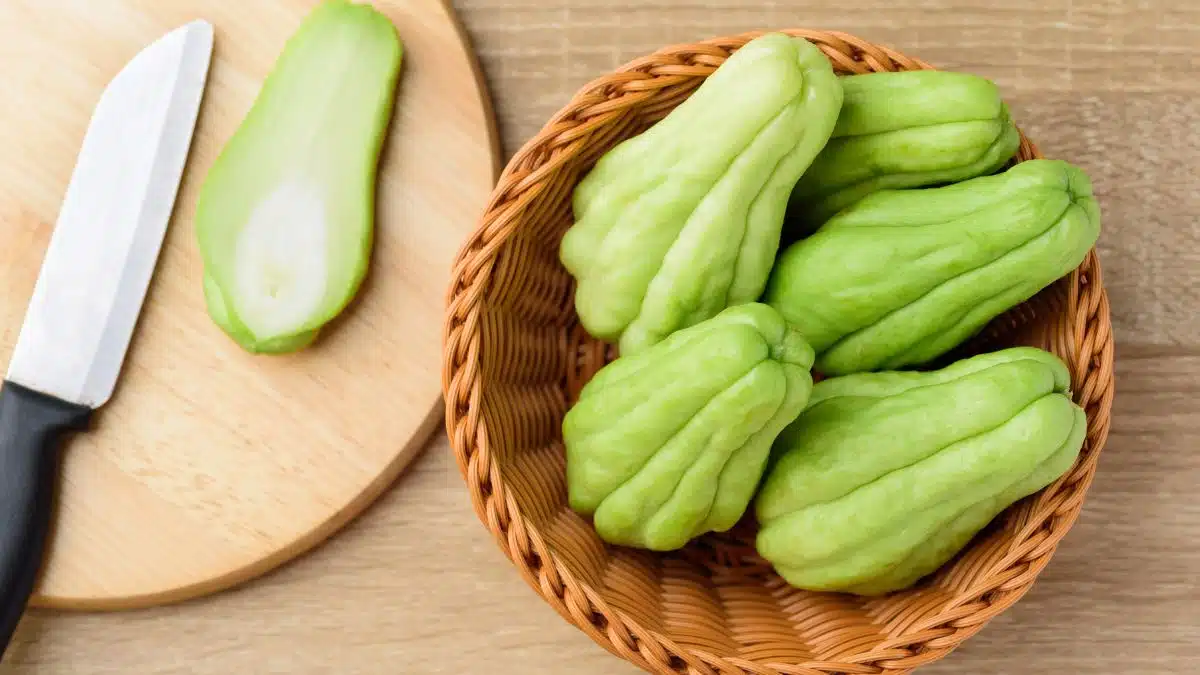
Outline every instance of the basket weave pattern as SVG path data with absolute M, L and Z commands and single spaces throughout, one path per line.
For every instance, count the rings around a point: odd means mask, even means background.
M 904 673 L 944 656 L 1027 593 L 1078 515 L 1109 430 L 1113 388 L 1113 345 L 1108 303 L 1094 249 L 1074 272 L 992 323 L 951 357 L 1017 344 L 1039 345 L 1061 356 L 1071 369 L 1073 396 L 1088 414 L 1087 438 L 1076 466 L 1058 481 L 1007 510 L 960 555 L 915 589 L 872 600 L 788 588 L 753 551 L 753 525 L 745 521 L 728 533 L 706 536 L 678 553 L 660 554 L 608 546 L 567 506 L 561 419 L 587 380 L 614 355 L 611 346 L 588 337 L 573 312 L 572 280 L 557 260 L 558 242 L 571 223 L 571 190 L 603 152 L 662 118 L 732 53 L 760 31 L 660 49 L 584 86 L 509 162 L 478 226 L 457 257 L 447 303 L 443 373 L 447 433 L 477 514 L 522 576 L 560 615 L 611 652 L 648 671 L 658 673 L 789 675 Z M 928 64 L 846 34 L 804 30 L 783 31 L 817 43 L 840 74 L 932 68 Z M 1015 162 L 1041 156 L 1035 145 L 1023 136 Z

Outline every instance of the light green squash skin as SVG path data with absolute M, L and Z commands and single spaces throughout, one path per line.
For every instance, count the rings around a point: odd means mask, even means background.
M 373 244 L 377 164 L 392 114 L 403 49 L 391 20 L 369 5 L 337 0 L 324 0 L 313 9 L 287 43 L 246 116 L 211 167 L 200 192 L 195 224 L 203 265 L 203 290 L 210 318 L 241 347 L 252 353 L 286 353 L 312 345 L 322 327 L 341 313 L 357 293 L 366 274 Z M 239 238 L 253 214 L 280 186 L 303 186 L 304 196 L 325 207 L 313 217 L 325 220 L 324 269 L 310 273 L 323 275 L 321 298 L 304 320 L 281 330 L 259 335 L 250 327 L 253 311 L 237 283 Z
M 1069 397 L 1070 374 L 1060 358 L 1040 349 L 1017 347 L 964 359 L 938 371 L 861 373 L 821 381 L 814 386 L 807 409 L 779 435 L 772 452 L 772 463 L 753 506 L 760 524 L 756 549 L 788 583 L 798 588 L 872 596 L 908 588 L 952 558 L 989 522 L 1010 505 L 1050 484 L 1073 465 L 1086 435 L 1087 416 Z
M 1061 160 L 1029 160 L 1000 173 L 937 188 L 879 191 L 861 200 L 825 223 L 816 233 L 789 246 L 779 257 L 763 301 L 779 310 L 806 338 L 818 353 L 815 369 L 829 376 L 923 365 L 962 343 L 997 315 L 1026 300 L 1079 265 L 1100 234 L 1100 210 L 1087 175 L 1079 168 Z
M 714 317 L 679 331 L 636 354 L 622 356 L 599 371 L 583 389 L 577 403 L 567 412 L 562 427 L 567 463 L 566 473 L 570 508 L 592 518 L 595 531 L 608 543 L 659 551 L 676 550 L 704 532 L 729 530 L 744 515 L 760 482 L 775 436 L 803 410 L 812 389 L 812 349 L 774 310 L 760 303 L 748 303 L 726 309 Z
M 832 133 L 843 94 L 828 59 L 809 41 L 772 32 L 746 43 L 661 121 L 608 151 L 579 183 L 572 196 L 575 221 L 560 243 L 560 260 L 576 280 L 575 307 L 582 324 L 591 336 L 618 344 L 622 354 L 632 354 L 658 342 L 674 331 L 712 317 L 726 307 L 759 299 L 778 249 L 789 192 Z
M 845 207 L 877 190 L 932 186 L 960 181 L 996 172 L 1016 153 L 1021 138 L 996 85 L 985 78 L 965 73 L 923 70 L 861 74 L 842 77 L 843 105 L 830 140 L 795 187 L 790 200 L 787 230 L 795 235 L 807 234 Z

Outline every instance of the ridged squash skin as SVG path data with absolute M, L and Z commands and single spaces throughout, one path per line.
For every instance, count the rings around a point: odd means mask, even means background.
M 366 275 L 374 237 L 377 165 L 393 110 L 402 58 L 402 43 L 390 19 L 371 5 L 343 0 L 323 0 L 311 10 L 284 47 L 247 114 L 209 170 L 199 196 L 195 224 L 204 269 L 203 289 L 210 318 L 241 347 L 250 353 L 286 353 L 303 349 L 352 301 Z
M 996 85 L 987 79 L 967 73 L 930 70 L 867 73 L 842 77 L 843 103 L 832 137 L 797 184 L 791 198 L 787 229 L 798 236 L 811 231 L 843 208 L 877 190 L 920 187 L 947 184 L 996 172 L 1014 155 L 1020 144 L 1019 134 Z
M 801 331 L 817 353 L 815 369 L 829 376 L 923 365 L 969 339 L 991 319 L 1026 300 L 1079 265 L 1100 236 L 1100 211 L 1089 178 L 1081 168 L 1060 160 L 1029 160 L 1000 173 L 937 188 L 877 191 L 841 212 L 813 234 L 788 246 L 779 258 L 763 299 Z
M 771 32 L 749 42 L 735 52 L 684 101 L 646 131 L 622 142 L 602 156 L 573 192 L 574 222 L 560 243 L 560 260 L 576 281 L 575 309 L 583 326 L 592 337 L 619 344 L 621 354 L 631 354 L 653 345 L 674 331 L 710 318 L 729 306 L 759 300 L 778 250 L 789 192 L 832 133 L 842 101 L 842 90 L 828 60 L 812 42 Z
M 812 389 L 812 349 L 772 308 L 759 303 L 747 303 L 726 309 L 716 316 L 677 332 L 634 355 L 623 355 L 600 370 L 582 390 L 578 401 L 566 414 L 562 427 L 566 453 L 569 507 L 592 519 L 597 534 L 608 543 L 659 551 L 678 549 L 703 532 L 728 530 L 743 516 L 759 484 L 776 435 L 803 410 Z
M 949 560 L 1006 507 L 1052 483 L 1072 466 L 1085 438 L 1087 419 L 1068 394 L 1070 375 L 1060 358 L 1040 349 L 1017 347 L 963 359 L 939 371 L 862 373 L 824 380 L 815 385 L 807 409 L 777 438 L 769 471 L 754 506 L 760 525 L 756 548 L 786 581 L 798 588 L 871 596 L 908 588 Z

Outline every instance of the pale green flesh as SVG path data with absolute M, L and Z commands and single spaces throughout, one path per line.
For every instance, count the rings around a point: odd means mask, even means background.
M 863 373 L 825 380 L 814 387 L 806 410 L 779 436 L 773 451 L 778 455 L 756 498 L 755 509 L 761 526 L 756 543 L 757 549 L 791 585 L 812 590 L 835 590 L 869 595 L 905 588 L 955 555 L 978 531 L 1012 503 L 1048 485 L 1070 467 L 1082 445 L 1087 425 L 1086 415 L 1068 398 L 1069 374 L 1063 361 L 1043 350 L 1019 346 L 959 361 L 939 371 Z
M 210 170 L 201 192 L 195 225 L 204 265 L 204 290 L 211 317 L 223 330 L 247 351 L 270 353 L 295 351 L 310 344 L 324 325 L 341 313 L 357 293 L 368 267 L 373 241 L 377 164 L 392 113 L 403 48 L 390 20 L 372 7 L 338 0 L 327 0 L 312 11 L 286 45 L 245 118 Z

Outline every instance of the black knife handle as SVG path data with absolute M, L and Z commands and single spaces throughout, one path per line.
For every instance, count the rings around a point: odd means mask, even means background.
M 40 393 L 13 382 L 5 381 L 0 388 L 0 657 L 5 652 L 27 604 L 40 570 L 49 528 L 60 455 L 59 441 L 65 432 L 83 429 L 90 421 L 91 409 Z

